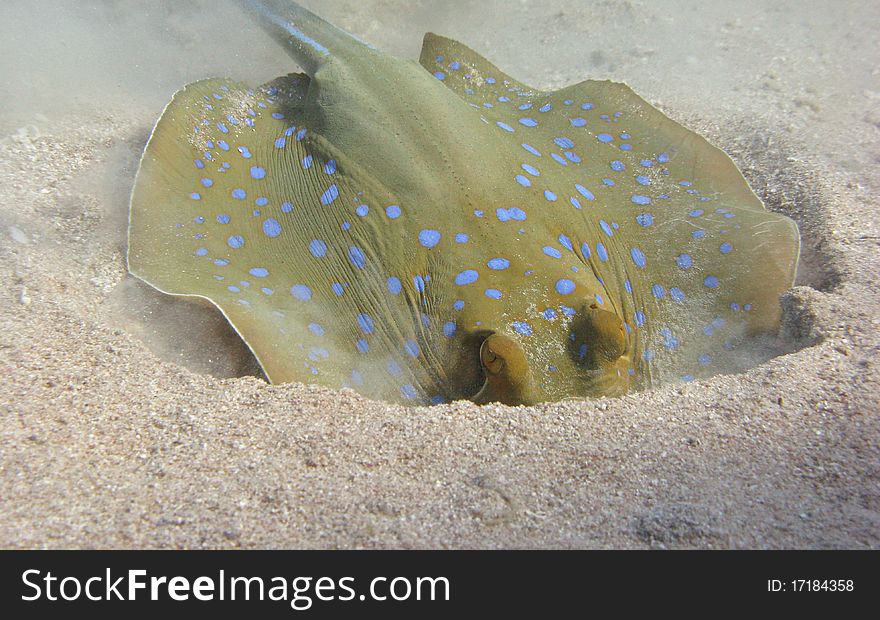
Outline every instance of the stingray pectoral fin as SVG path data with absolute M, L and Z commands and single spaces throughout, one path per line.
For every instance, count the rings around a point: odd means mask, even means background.
M 173 97 L 154 130 L 142 160 L 132 195 L 128 263 L 132 273 L 166 293 L 206 298 L 219 307 L 252 350 L 272 382 L 299 381 L 334 387 L 352 386 L 367 395 L 392 401 L 429 402 L 431 379 L 418 351 L 417 290 L 405 273 L 396 273 L 402 282 L 396 295 L 382 294 L 393 271 L 384 258 L 400 254 L 397 267 L 414 262 L 404 251 L 418 244 L 406 241 L 406 230 L 383 233 L 403 216 L 392 195 L 329 143 L 306 127 L 301 106 L 309 80 L 300 75 L 274 80 L 266 89 L 254 89 L 226 80 L 208 80 L 190 85 Z
M 510 91 L 531 91 L 530 87 L 507 74 L 469 47 L 453 39 L 432 33 L 425 33 L 419 63 L 458 95 L 466 97 L 471 94 L 473 87 L 485 87 L 484 92 L 500 93 L 496 96 L 509 95 Z
M 484 386 L 473 399 L 478 404 L 497 402 L 510 405 L 533 404 L 540 400 L 534 384 L 533 376 L 523 350 L 515 340 L 505 335 L 496 333 L 486 337 L 480 349 L 480 361 L 486 377 Z

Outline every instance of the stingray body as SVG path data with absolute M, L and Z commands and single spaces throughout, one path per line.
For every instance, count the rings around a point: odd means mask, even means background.
M 776 329 L 779 319 L 778 295 L 793 282 L 799 247 L 797 228 L 787 217 L 767 212 L 727 155 L 665 116 L 621 84 L 590 80 L 552 93 L 521 84 L 460 43 L 428 33 L 419 64 L 386 56 L 290 2 L 249 1 L 242 4 L 304 69 L 259 88 L 222 79 L 198 81 L 177 93 L 158 122 L 142 160 L 131 202 L 129 265 L 131 272 L 165 293 L 205 298 L 218 306 L 254 353 L 271 382 L 297 381 L 353 389 L 371 397 L 413 404 L 436 403 L 463 398 L 519 404 L 574 397 L 613 395 L 675 379 L 705 376 L 724 368 L 724 360 L 745 336 Z

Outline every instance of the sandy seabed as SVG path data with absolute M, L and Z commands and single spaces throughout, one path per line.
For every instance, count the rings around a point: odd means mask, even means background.
M 8 101 L 0 122 L 0 546 L 19 548 L 255 548 L 639 548 L 877 548 L 880 544 L 880 317 L 878 204 L 880 148 L 880 6 L 875 2 L 526 1 L 498 2 L 315 1 L 307 4 L 324 17 L 392 53 L 416 59 L 422 31 L 431 30 L 462 40 L 514 75 L 539 88 L 557 88 L 589 77 L 625 81 L 644 97 L 729 152 L 768 207 L 796 219 L 803 235 L 803 255 L 797 287 L 784 296 L 782 338 L 791 352 L 739 373 L 612 399 L 573 401 L 522 408 L 457 403 L 427 408 L 404 408 L 364 399 L 351 392 L 265 383 L 245 349 L 216 312 L 157 294 L 125 273 L 127 199 L 139 157 L 153 122 L 175 89 L 202 76 L 225 74 L 257 84 L 294 68 L 285 55 L 229 6 L 203 1 L 41 3 L 12 0 L 0 34 L 0 76 Z

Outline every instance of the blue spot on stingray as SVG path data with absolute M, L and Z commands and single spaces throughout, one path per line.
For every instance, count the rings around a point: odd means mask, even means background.
M 708 275 L 704 280 L 704 285 L 709 288 L 713 289 L 719 287 L 719 281 L 717 277 L 712 275 Z
M 551 110 L 552 109 L 552 105 L 548 103 L 540 107 L 539 110 L 541 112 L 547 112 Z
M 348 256 L 353 266 L 359 269 L 364 269 L 365 265 L 365 257 L 363 251 L 359 247 L 355 246 L 350 246 L 348 253 Z
M 228 143 L 224 140 L 219 140 L 217 144 L 221 150 L 226 151 L 228 151 L 230 147 L 229 147 Z
M 642 205 L 646 205 L 651 203 L 651 199 L 649 197 L 641 195 L 633 195 L 630 200 L 635 204 Z
M 214 183 L 212 179 L 208 178 L 201 178 L 201 183 L 204 187 L 208 188 L 212 187 Z
M 544 310 L 543 315 L 545 319 L 550 320 L 551 320 L 557 317 L 558 313 L 557 312 L 554 308 L 548 308 Z
M 510 132 L 514 132 L 514 128 L 509 125 L 501 121 L 496 121 L 496 125 L 506 131 Z
M 454 302 L 453 307 L 456 311 L 459 311 L 463 309 L 466 303 L 462 300 L 456 300 L 458 301 Z
M 233 235 L 228 238 L 227 243 L 231 248 L 235 249 L 239 249 L 244 246 L 245 242 L 244 238 L 239 235 Z
M 308 329 L 317 336 L 322 336 L 326 333 L 324 329 L 319 323 L 311 323 L 308 325 Z
M 611 228 L 607 222 L 603 220 L 600 220 L 599 225 L 600 223 L 600 227 L 606 234 L 606 235 L 610 237 L 613 236 L 613 232 Z
M 473 283 L 477 281 L 479 277 L 479 273 L 477 271 L 469 269 L 461 272 L 455 278 L 455 283 L 460 286 L 461 286 Z
M 611 187 L 615 186 L 615 182 L 612 179 L 608 178 L 604 178 L 602 181 L 604 185 Z
M 624 287 L 626 291 L 626 292 L 631 294 L 633 290 L 632 287 L 630 280 L 626 279 L 624 283 Z
M 434 77 L 441 81 L 445 80 L 446 76 L 447 75 L 443 72 L 441 71 L 437 71 L 433 73 Z
M 514 321 L 512 324 L 513 328 L 519 333 L 524 336 L 530 336 L 534 333 L 528 322 L 522 321 Z
M 244 200 L 246 197 L 246 191 L 240 188 L 236 188 L 231 192 L 231 196 L 235 199 L 240 200 Z
M 321 203 L 324 205 L 329 205 L 336 200 L 339 194 L 336 184 L 333 184 L 327 189 L 321 197 Z
M 457 327 L 456 323 L 453 321 L 449 321 L 443 324 L 442 330 L 444 335 L 451 338 L 455 335 Z
M 558 238 L 559 243 L 564 247 L 570 251 L 574 251 L 570 240 L 565 234 L 560 234 Z
M 649 168 L 653 166 L 653 161 L 652 161 L 648 159 L 642 159 L 641 161 L 640 159 L 640 164 L 644 167 Z
M 222 133 L 227 134 L 229 130 L 225 124 L 219 121 L 216 125 L 217 127 Z
M 646 267 L 646 258 L 643 252 L 638 248 L 632 248 L 630 252 L 633 261 L 637 267 L 642 268 Z
M 242 157 L 247 159 L 252 157 L 252 155 L 249 150 L 250 149 L 246 146 L 239 146 L 238 149 Z
M 607 261 L 609 257 L 606 249 L 604 245 L 599 241 L 596 245 L 596 249 L 597 255 L 602 262 Z
M 337 169 L 337 164 L 336 160 L 332 159 L 325 164 L 324 169 L 325 174 L 329 175 L 334 174 Z
M 625 170 L 625 164 L 622 162 L 618 160 L 613 160 L 610 165 L 611 169 L 612 169 L 619 172 Z
M 267 277 L 269 274 L 268 270 L 264 268 L 253 268 L 249 270 L 250 274 L 255 277 Z
M 538 126 L 538 122 L 534 119 L 530 117 L 524 117 L 519 119 L 519 123 L 525 126 L 530 127 Z
M 518 107 L 519 110 L 523 111 L 531 108 L 532 106 L 532 104 L 530 103 L 526 103 L 519 106 Z
M 575 184 L 576 190 L 585 198 L 592 201 L 596 198 L 591 191 L 579 184 Z
M 315 239 L 311 241 L 309 245 L 309 249 L 312 255 L 317 258 L 325 257 L 327 251 L 327 247 L 326 243 L 322 240 Z
M 459 233 L 455 235 L 455 241 L 458 243 L 465 243 L 469 240 L 469 236 L 467 234 L 463 233 Z
M 397 205 L 391 205 L 386 207 L 385 211 L 388 218 L 393 219 L 397 219 L 401 214 L 401 208 Z
M 528 144 L 523 143 L 521 146 L 530 153 L 536 156 L 541 156 L 541 153 L 536 149 L 530 145 Z
M 698 359 L 698 363 L 701 365 L 706 366 L 710 365 L 712 360 L 711 356 L 707 354 L 702 354 Z
M 331 290 L 333 291 L 336 296 L 342 296 L 344 292 L 344 288 L 342 284 L 337 282 L 334 282 L 331 286 Z
M 653 215 L 648 213 L 644 213 L 636 216 L 636 220 L 638 224 L 644 227 L 648 227 L 652 225 L 654 220 Z
M 399 294 L 402 289 L 401 281 L 395 277 L 389 277 L 386 281 L 387 287 L 389 292 L 395 295 Z
M 640 311 L 636 311 L 634 314 L 634 320 L 637 327 L 641 327 L 645 325 L 646 321 L 646 316 L 644 312 Z
M 293 209 L 293 205 L 289 202 L 286 202 L 282 203 L 281 208 L 282 212 L 286 213 L 290 213 Z
M 313 156 L 310 154 L 305 156 L 302 160 L 302 167 L 305 169 L 310 169 L 313 164 Z
M 272 218 L 267 218 L 263 223 L 263 231 L 265 235 L 271 238 L 277 237 L 281 234 L 282 230 L 280 223 L 276 220 Z
M 494 258 L 489 260 L 487 264 L 490 269 L 497 270 L 504 270 L 510 267 L 510 260 L 503 258 Z
M 561 252 L 558 250 L 550 246 L 545 246 L 542 251 L 547 255 L 553 258 L 561 258 Z
M 584 103 L 580 106 L 582 110 L 588 110 L 593 109 L 594 105 L 592 103 L 588 102 Z
M 282 136 L 282 137 L 277 138 L 274 143 L 275 148 L 276 148 L 280 149 L 285 147 L 286 143 L 286 138 Z
M 719 248 L 720 252 L 724 254 L 730 253 L 732 251 L 733 247 L 730 243 L 724 242 Z
M 680 288 L 674 287 L 669 290 L 669 293 L 672 299 L 677 302 L 682 302 L 685 298 L 685 294 Z
M 556 282 L 555 287 L 556 291 L 561 295 L 567 295 L 571 293 L 575 290 L 575 284 L 573 281 L 566 279 L 561 279 Z
M 544 192 L 544 196 L 546 200 L 551 201 L 556 201 L 558 197 L 555 193 L 549 190 L 545 190 Z
M 659 284 L 654 284 L 651 289 L 654 297 L 658 299 L 662 299 L 666 296 L 666 292 L 663 286 Z
M 195 192 L 190 194 L 190 198 L 193 200 L 199 200 L 201 199 L 201 195 L 199 193 Z
M 411 357 L 415 358 L 420 355 L 420 348 L 418 344 L 415 340 L 409 339 L 404 345 L 404 349 Z
M 647 177 L 642 175 L 639 175 L 635 177 L 637 182 L 642 185 L 646 186 L 651 184 L 651 179 Z
M 418 275 L 413 277 L 414 286 L 419 293 L 423 293 L 425 290 L 425 284 L 427 277 L 423 278 L 422 276 Z
M 263 197 L 259 197 L 255 200 L 255 204 L 258 206 L 266 206 L 269 202 L 267 198 Z
M 694 230 L 692 233 L 692 237 L 696 239 L 699 239 L 704 237 L 706 233 L 705 231 L 700 229 L 701 230 Z
M 608 143 L 612 141 L 614 139 L 612 135 L 605 133 L 601 133 L 596 136 L 599 141 L 604 143 Z
M 432 229 L 424 229 L 419 232 L 418 239 L 420 244 L 426 248 L 430 249 L 436 246 L 439 242 L 441 238 L 440 232 Z
M 499 221 L 505 222 L 511 220 L 523 221 L 528 218 L 523 210 L 515 207 L 509 209 L 501 208 L 496 209 L 496 215 Z
M 687 269 L 691 267 L 693 263 L 693 260 L 691 256 L 687 254 L 681 254 L 676 257 L 676 262 L 679 267 L 683 269 Z
M 410 384 L 405 384 L 400 387 L 400 392 L 406 399 L 413 400 L 417 398 L 418 394 L 415 388 Z
M 270 288 L 266 287 L 265 287 L 261 289 L 262 292 L 267 295 L 270 296 L 274 294 L 274 290 Z
M 360 353 L 367 353 L 369 350 L 369 343 L 364 339 L 362 338 L 357 340 L 356 347 Z
M 205 256 L 209 253 L 208 252 L 207 248 L 201 247 L 194 252 L 198 256 Z
M 578 163 L 582 160 L 581 159 L 577 154 L 571 151 L 566 151 L 565 153 L 565 157 L 574 163 Z
M 575 126 L 576 127 L 582 127 L 586 125 L 587 124 L 587 120 L 580 117 L 575 117 L 570 120 L 571 125 Z
M 503 295 L 502 292 L 496 289 L 487 289 L 483 292 L 486 296 L 492 299 L 501 299 Z
M 369 315 L 364 313 L 357 314 L 357 323 L 361 330 L 366 334 L 372 334 L 374 330 L 374 324 L 373 320 Z
M 573 148 L 574 142 L 570 139 L 566 137 L 558 137 L 554 139 L 554 143 L 561 148 L 566 149 Z
M 581 209 L 582 207 L 580 203 L 577 198 L 573 197 L 570 197 L 569 200 L 572 205 L 577 209 Z
M 304 301 L 309 301 L 312 296 L 312 292 L 310 288 L 306 285 L 300 284 L 296 284 L 291 289 L 291 293 L 293 297 L 299 300 Z
M 589 246 L 586 242 L 584 242 L 581 247 L 581 251 L 584 258 L 587 259 L 591 256 L 592 252 Z
M 533 166 L 532 166 L 528 164 L 522 164 L 521 167 L 524 170 L 528 173 L 534 176 L 540 176 L 540 171 Z

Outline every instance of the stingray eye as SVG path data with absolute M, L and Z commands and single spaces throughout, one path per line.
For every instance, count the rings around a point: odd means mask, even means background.
M 504 361 L 493 349 L 488 339 L 482 343 L 480 351 L 480 359 L 483 366 L 490 374 L 499 374 L 504 366 Z

